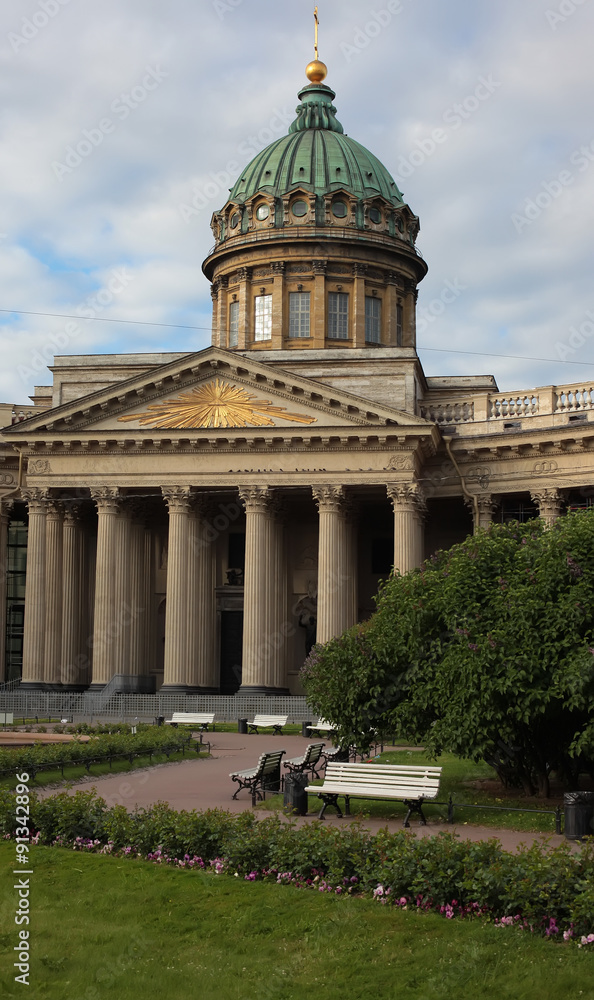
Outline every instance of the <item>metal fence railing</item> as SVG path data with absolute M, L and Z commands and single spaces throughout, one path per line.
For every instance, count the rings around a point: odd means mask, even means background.
M 18 691 L 0 691 L 0 712 L 13 712 L 16 718 L 66 718 L 71 720 L 95 718 L 110 721 L 130 721 L 137 718 L 142 721 L 151 721 L 160 716 L 169 717 L 173 711 L 200 712 L 214 712 L 217 720 L 223 722 L 235 722 L 240 718 L 252 718 L 255 714 L 287 715 L 290 723 L 300 723 L 313 720 L 318 716 L 308 708 L 306 698 L 301 696 L 234 695 L 188 695 L 171 693 L 160 695 L 114 693 L 107 701 L 102 696 L 102 692 L 67 693 L 66 692 Z

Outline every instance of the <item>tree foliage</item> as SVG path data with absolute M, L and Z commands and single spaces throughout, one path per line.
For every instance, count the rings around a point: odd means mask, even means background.
M 398 733 L 423 744 L 434 754 L 444 751 L 493 764 L 503 781 L 547 796 L 551 771 L 558 772 L 567 787 L 576 788 L 580 771 L 594 772 L 594 510 L 562 517 L 548 530 L 541 520 L 493 526 L 447 551 L 437 553 L 417 571 L 388 579 L 379 590 L 376 613 L 368 620 L 312 651 L 301 673 L 311 707 L 337 724 L 342 742 L 366 742 L 373 732 Z

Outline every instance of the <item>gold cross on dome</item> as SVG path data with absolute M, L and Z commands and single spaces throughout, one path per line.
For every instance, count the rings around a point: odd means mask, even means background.
M 318 9 L 317 5 L 314 10 L 315 30 L 315 42 L 314 47 L 315 53 L 315 57 L 316 61 L 319 57 L 318 48 L 318 32 L 319 26 Z

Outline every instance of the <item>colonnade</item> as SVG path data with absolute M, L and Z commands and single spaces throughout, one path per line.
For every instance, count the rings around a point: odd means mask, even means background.
M 116 673 L 140 679 L 153 672 L 156 640 L 149 627 L 155 610 L 153 535 L 135 499 L 108 486 L 89 491 L 97 510 L 96 551 L 81 520 L 80 502 L 58 501 L 37 488 L 22 492 L 28 507 L 29 523 L 22 682 L 30 686 L 103 688 Z M 216 552 L 208 494 L 180 485 L 161 489 L 169 514 L 163 690 L 217 692 L 220 681 L 217 649 Z M 246 519 L 242 692 L 287 692 L 287 636 L 294 632 L 285 541 L 288 531 L 282 504 L 284 490 L 250 484 L 238 488 Z M 319 516 L 317 640 L 324 643 L 358 621 L 357 566 L 358 511 L 347 485 L 324 485 L 311 488 Z M 403 574 L 423 562 L 425 501 L 419 483 L 411 482 L 385 486 L 394 514 L 394 567 Z M 550 521 L 560 512 L 561 501 L 555 489 L 532 495 L 542 515 Z M 484 494 L 474 509 L 484 527 L 493 516 L 494 499 Z M 7 508 L 0 509 L 0 559 L 6 557 Z

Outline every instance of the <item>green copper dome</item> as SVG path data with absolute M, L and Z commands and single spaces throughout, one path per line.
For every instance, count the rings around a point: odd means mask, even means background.
M 242 204 L 259 192 L 279 198 L 299 188 L 321 196 L 343 189 L 358 199 L 382 197 L 396 207 L 403 206 L 402 195 L 390 174 L 377 158 L 363 146 L 345 134 L 342 126 L 335 117 L 336 109 L 332 103 L 335 93 L 323 83 L 313 83 L 300 90 L 299 95 L 302 102 L 297 109 L 297 118 L 289 128 L 289 134 L 274 142 L 256 156 L 243 171 L 230 193 L 230 201 Z

